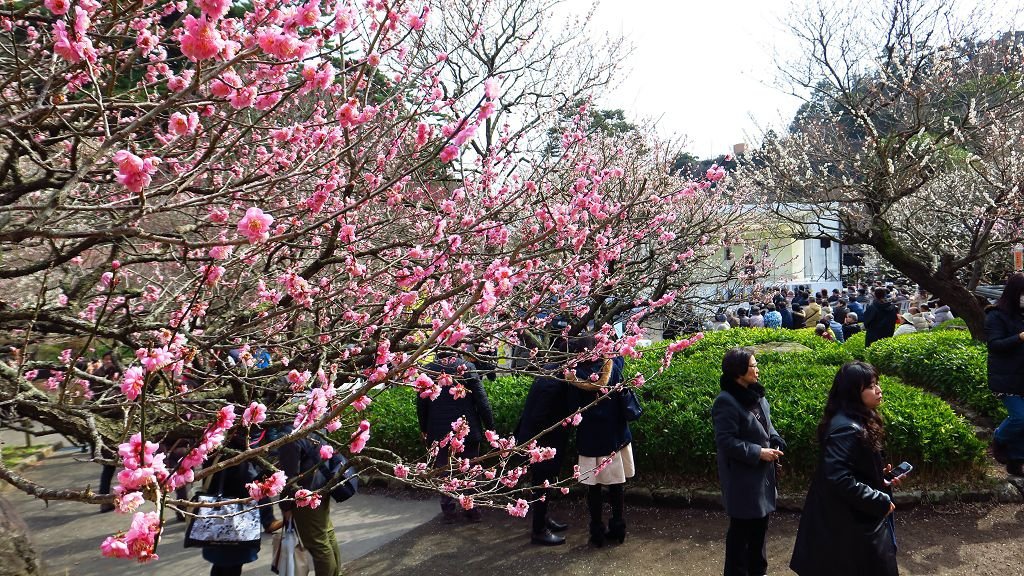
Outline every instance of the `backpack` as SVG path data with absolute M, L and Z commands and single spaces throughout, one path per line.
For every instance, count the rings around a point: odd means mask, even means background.
M 316 453 L 310 455 L 305 449 L 315 447 L 325 443 L 322 438 L 314 434 L 309 437 L 303 448 L 303 462 L 311 462 L 315 456 L 316 465 L 310 484 L 310 490 L 320 490 L 325 487 L 329 487 L 329 493 L 336 502 L 342 502 L 354 496 L 358 491 L 358 470 L 348 465 L 348 459 L 339 452 L 335 452 L 330 459 L 324 460 Z M 303 466 L 307 470 L 314 466 Z

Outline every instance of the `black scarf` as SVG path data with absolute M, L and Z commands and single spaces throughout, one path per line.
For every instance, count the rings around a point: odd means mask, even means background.
M 745 409 L 750 410 L 758 405 L 760 398 L 765 397 L 765 388 L 759 383 L 754 383 L 746 387 L 741 386 L 734 380 L 730 380 L 723 375 L 720 380 L 720 385 L 722 390 L 732 395 Z

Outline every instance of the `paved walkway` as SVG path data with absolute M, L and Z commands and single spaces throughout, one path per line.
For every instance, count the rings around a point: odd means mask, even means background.
M 728 521 L 720 511 L 627 507 L 629 531 L 625 545 L 593 549 L 587 545 L 585 503 L 567 500 L 553 502 L 554 516 L 572 523 L 567 545 L 551 548 L 531 546 L 527 537 L 528 521 L 487 509 L 483 524 L 442 525 L 436 501 L 361 494 L 332 510 L 348 575 L 385 576 L 471 575 L 492 576 L 549 576 L 655 575 L 716 576 L 722 572 L 723 537 Z M 901 575 L 1024 576 L 1024 506 L 1018 505 L 958 505 L 897 511 Z M 110 574 L 170 576 L 205 575 L 209 569 L 197 550 L 182 548 L 184 524 L 171 520 L 159 549 L 160 561 L 144 566 L 125 561 L 101 558 L 98 546 L 104 537 L 127 526 L 125 515 L 97 513 L 95 506 L 65 502 L 43 503 L 6 488 L 0 495 L 13 503 L 29 527 L 51 576 L 106 576 Z M 62 450 L 26 471 L 29 477 L 45 479 L 49 485 L 79 487 L 97 481 L 100 466 L 76 462 L 80 456 L 74 448 Z M 785 574 L 799 519 L 797 514 L 780 513 L 773 516 L 768 543 L 771 574 Z M 259 561 L 246 567 L 244 574 L 269 575 L 270 537 L 266 537 Z
M 100 557 L 99 545 L 106 536 L 128 527 L 128 516 L 115 513 L 99 514 L 97 506 L 71 502 L 53 502 L 49 504 L 28 497 L 8 487 L 0 495 L 12 503 L 29 527 L 35 544 L 43 559 L 48 576 L 102 576 L 117 575 L 186 576 L 208 574 L 210 565 L 203 560 L 199 549 L 182 547 L 185 524 L 171 518 L 157 551 L 161 559 L 149 565 L 141 565 L 128 561 Z M 440 511 L 436 501 L 401 500 L 379 496 L 359 494 L 343 504 L 332 503 L 332 516 L 346 563 L 377 549 L 412 529 L 432 520 Z M 84 456 L 73 448 L 66 448 L 25 471 L 26 476 L 46 482 L 48 486 L 73 487 L 96 486 L 101 466 L 77 461 Z M 271 537 L 265 535 L 258 562 L 246 566 L 245 572 L 251 574 L 270 574 Z

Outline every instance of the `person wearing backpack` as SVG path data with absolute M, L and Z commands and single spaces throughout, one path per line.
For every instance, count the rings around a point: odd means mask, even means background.
M 311 504 L 303 506 L 296 503 L 296 492 L 302 489 L 314 491 L 324 487 L 323 475 L 318 473 L 322 458 L 320 454 L 321 443 L 315 438 L 305 437 L 282 446 L 279 451 L 279 467 L 289 479 L 299 477 L 298 483 L 290 485 L 286 488 L 279 503 L 286 524 L 291 520 L 301 541 L 312 557 L 316 576 L 340 576 L 341 560 L 340 549 L 330 515 L 330 494 L 325 493 L 320 495 L 319 504 L 314 508 Z
M 417 415 L 422 439 L 428 447 L 437 442 L 439 446 L 435 460 L 435 468 L 458 467 L 451 461 L 461 459 L 473 459 L 479 455 L 479 444 L 485 438 L 484 431 L 495 429 L 493 414 L 487 395 L 475 366 L 468 357 L 462 357 L 453 351 L 438 352 L 436 359 L 424 368 L 424 373 L 441 386 L 441 392 L 433 400 L 429 397 L 417 397 Z M 452 455 L 446 440 L 453 431 L 452 424 L 462 418 L 468 430 L 463 440 L 463 450 Z M 450 496 L 442 494 L 440 503 L 445 523 L 453 523 L 458 520 L 458 503 Z M 482 516 L 478 507 L 463 510 L 464 517 L 471 522 L 481 522 Z

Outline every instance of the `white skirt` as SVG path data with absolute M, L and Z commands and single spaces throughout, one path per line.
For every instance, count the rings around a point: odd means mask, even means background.
M 591 485 L 604 485 L 621 484 L 635 475 L 631 444 L 627 445 L 611 456 L 601 457 L 579 456 L 579 480 L 582 484 Z

